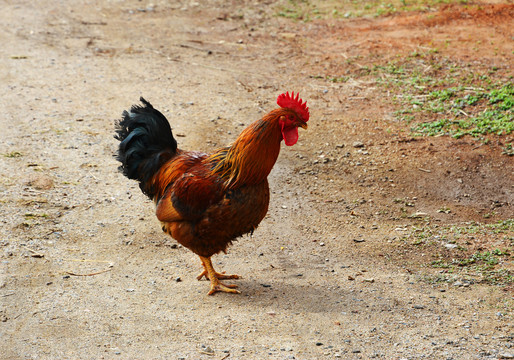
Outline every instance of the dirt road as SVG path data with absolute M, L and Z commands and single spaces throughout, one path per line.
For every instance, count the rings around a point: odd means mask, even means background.
M 412 13 L 386 18 L 326 19 L 304 22 L 277 16 L 275 2 L 169 1 L 22 1 L 2 1 L 0 76 L 1 80 L 0 212 L 0 354 L 3 359 L 407 359 L 483 359 L 514 358 L 514 342 L 512 284 L 483 282 L 430 266 L 432 257 L 452 258 L 454 249 L 432 233 L 431 244 L 411 245 L 417 229 L 429 226 L 433 229 L 476 221 L 493 223 L 514 218 L 513 161 L 494 142 L 484 147 L 471 139 L 413 138 L 393 116 L 394 105 L 386 90 L 375 83 L 352 79 L 351 68 L 377 58 L 383 61 L 429 46 L 439 46 L 447 56 L 477 67 L 512 63 L 512 7 L 481 10 L 465 18 L 458 7 L 422 22 Z M 208 282 L 194 279 L 201 266 L 197 257 L 161 232 L 151 204 L 133 183 L 117 172 L 113 121 L 142 95 L 169 118 L 181 148 L 209 151 L 231 142 L 247 124 L 274 108 L 278 93 L 298 90 L 311 108 L 310 126 L 293 148 L 284 148 L 270 177 L 272 196 L 269 214 L 252 237 L 243 237 L 224 255 L 214 257 L 216 267 L 243 276 L 237 282 L 243 294 L 207 296 Z M 512 246 L 512 231 L 470 236 L 469 251 L 480 245 L 487 249 Z M 325 74 L 351 74 L 346 82 L 325 81 Z M 504 256 L 498 266 L 512 272 L 512 257 Z M 471 51 L 476 42 L 481 41 L 484 52 Z M 453 46 L 440 46 L 451 37 Z

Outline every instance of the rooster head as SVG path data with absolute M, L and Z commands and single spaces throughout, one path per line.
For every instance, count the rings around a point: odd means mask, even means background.
M 284 109 L 291 110 L 284 113 L 279 119 L 279 123 L 284 141 L 287 146 L 293 146 L 298 140 L 298 126 L 307 129 L 307 122 L 309 119 L 309 109 L 306 103 L 300 98 L 298 92 L 295 97 L 294 91 L 290 94 L 287 92 L 278 96 L 277 100 L 277 104 Z

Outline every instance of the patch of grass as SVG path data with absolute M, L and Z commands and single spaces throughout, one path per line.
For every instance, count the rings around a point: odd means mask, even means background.
M 11 151 L 13 152 L 5 153 L 3 155 L 4 157 L 9 158 L 18 158 L 23 156 L 24 155 L 20 152 L 16 151 Z
M 502 152 L 504 154 L 510 156 L 514 156 L 514 147 L 512 143 L 507 143 Z
M 440 56 L 436 50 L 423 51 L 415 51 L 405 57 L 400 56 L 385 64 L 374 65 L 370 72 L 379 84 L 392 94 L 393 102 L 399 107 L 395 112 L 396 118 L 411 124 L 411 131 L 417 135 L 434 136 L 447 135 L 457 138 L 467 135 L 478 138 L 487 143 L 489 135 L 503 136 L 514 134 L 514 86 L 510 78 L 498 76 L 498 81 L 491 77 L 500 71 L 496 67 L 494 71 L 487 69 L 481 73 L 466 64 L 457 63 L 447 58 Z M 512 153 L 512 144 L 508 144 L 503 151 L 507 154 Z M 355 76 L 364 76 L 357 71 Z
M 26 219 L 31 218 L 48 218 L 49 216 L 49 215 L 45 213 L 39 214 L 29 213 L 25 213 L 24 215 Z
M 508 255 L 508 252 L 499 250 L 500 249 L 494 249 L 496 250 L 473 254 L 471 257 L 457 261 L 456 263 L 460 266 L 468 266 L 472 264 L 483 264 L 484 268 L 489 270 L 499 263 L 499 257 L 503 256 Z
M 291 19 L 296 20 L 309 21 L 313 15 L 319 12 L 315 6 L 311 2 L 307 0 L 289 0 L 278 8 L 277 16 Z
M 348 81 L 349 79 L 349 77 L 347 76 L 327 76 L 326 79 L 331 82 L 336 83 L 343 83 Z
M 284 0 L 279 3 L 276 14 L 278 16 L 303 21 L 308 21 L 312 19 L 323 19 L 332 18 L 339 19 L 361 17 L 376 17 L 389 16 L 399 12 L 420 11 L 425 12 L 446 4 L 466 4 L 468 0 L 370 0 L 366 1 L 352 0 Z M 432 16 L 429 13 L 428 17 Z
M 484 225 L 486 229 L 490 229 L 491 230 L 495 233 L 512 232 L 514 232 L 514 219 L 506 219 L 508 220 L 503 220 L 493 224 L 490 224 Z
M 421 123 L 413 128 L 415 132 L 432 136 L 442 134 L 447 134 L 457 138 L 467 135 L 475 137 L 491 134 L 501 135 L 510 134 L 514 131 L 514 85 L 510 84 L 497 84 L 485 90 L 481 89 L 475 90 L 473 94 L 464 95 L 465 91 L 463 87 L 438 90 L 431 92 L 426 103 L 421 105 L 423 110 L 444 115 L 445 117 L 439 120 Z
M 422 247 L 424 254 L 431 254 L 432 259 L 427 263 L 430 267 L 440 269 L 445 274 L 454 274 L 458 276 L 466 276 L 471 275 L 475 278 L 479 277 L 481 282 L 492 284 L 507 284 L 513 279 L 514 269 L 512 265 L 514 246 L 514 219 L 508 219 L 491 224 L 485 224 L 473 222 L 462 225 L 444 226 L 427 226 L 416 228 L 403 239 L 404 246 L 411 246 Z M 468 250 L 468 247 L 474 247 L 480 250 Z M 488 249 L 489 244 L 496 244 Z

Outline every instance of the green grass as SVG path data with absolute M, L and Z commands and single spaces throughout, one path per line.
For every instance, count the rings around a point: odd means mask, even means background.
M 446 4 L 467 4 L 468 0 L 387 0 L 389 1 L 375 0 L 363 1 L 355 0 L 284 0 L 279 3 L 276 14 L 278 16 L 303 21 L 309 21 L 313 19 L 324 19 L 333 18 L 338 19 L 362 17 L 375 17 L 388 16 L 399 12 L 418 11 L 425 12 Z
M 511 256 L 510 251 L 495 249 L 491 251 L 479 252 L 475 253 L 468 257 L 461 259 L 452 258 L 451 260 L 439 259 L 432 262 L 431 266 L 435 268 L 445 269 L 445 273 L 454 274 L 468 275 L 472 274 L 475 277 L 480 276 L 480 281 L 486 283 L 494 285 L 506 285 L 511 284 L 514 279 L 514 273 L 512 269 L 502 268 L 497 268 L 501 261 L 508 261 Z
M 512 143 L 507 143 L 504 149 L 503 150 L 503 154 L 510 156 L 514 156 L 514 147 Z
M 335 83 L 346 82 L 351 79 L 361 79 L 367 82 L 374 79 L 383 91 L 389 94 L 396 119 L 403 121 L 414 136 L 439 136 L 444 135 L 456 138 L 470 136 L 487 143 L 493 138 L 503 137 L 504 146 L 503 154 L 514 155 L 514 91 L 513 78 L 506 65 L 502 68 L 473 65 L 451 59 L 440 54 L 438 49 L 430 49 L 423 51 L 414 51 L 407 55 L 399 54 L 385 63 L 362 65 L 365 59 L 351 58 L 346 59 L 345 75 L 334 74 L 313 76 L 316 78 Z M 361 64 L 353 64 L 357 59 Z
M 509 135 L 514 133 L 514 89 L 512 78 L 494 77 L 499 68 L 478 71 L 465 64 L 461 64 L 439 55 L 436 48 L 425 52 L 414 52 L 404 57 L 399 56 L 385 64 L 374 65 L 370 73 L 380 85 L 393 95 L 393 103 L 398 108 L 395 112 L 396 118 L 412 125 L 411 130 L 414 134 L 432 136 L 447 135 L 457 138 L 467 135 L 485 140 L 488 135 Z M 512 144 L 508 144 L 504 150 L 504 154 L 512 154 Z
M 13 152 L 5 153 L 3 155 L 4 157 L 9 158 L 18 158 L 23 156 L 24 155 L 20 152 L 16 151 L 11 151 Z
M 445 274 L 478 276 L 482 282 L 501 285 L 509 284 L 514 278 L 514 273 L 512 265 L 514 246 L 514 219 L 509 219 L 490 224 L 471 222 L 463 225 L 441 226 L 426 226 L 414 229 L 414 231 L 403 239 L 407 246 L 431 248 L 431 253 L 435 254 L 433 258 L 427 265 L 434 268 L 443 269 Z M 477 240 L 484 240 L 483 244 L 496 243 L 494 247 L 471 252 L 468 248 L 474 245 Z M 455 245 L 452 249 L 446 250 L 443 244 L 451 244 Z
M 480 137 L 488 134 L 505 135 L 511 134 L 514 130 L 514 85 L 510 84 L 494 84 L 485 89 L 476 89 L 471 92 L 466 91 L 466 87 L 452 87 L 430 92 L 426 102 L 418 104 L 420 111 L 427 111 L 443 116 L 435 121 L 424 122 L 412 128 L 414 132 L 431 136 L 443 134 L 459 138 L 465 135 L 470 135 L 474 137 Z

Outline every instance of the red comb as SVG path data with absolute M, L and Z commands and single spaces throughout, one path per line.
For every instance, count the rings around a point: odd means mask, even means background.
M 297 92 L 296 97 L 293 91 L 291 95 L 287 92 L 278 96 L 277 103 L 280 107 L 285 108 L 289 108 L 293 110 L 306 122 L 309 120 L 309 109 L 306 105 L 306 101 L 302 103 L 302 100 Z

